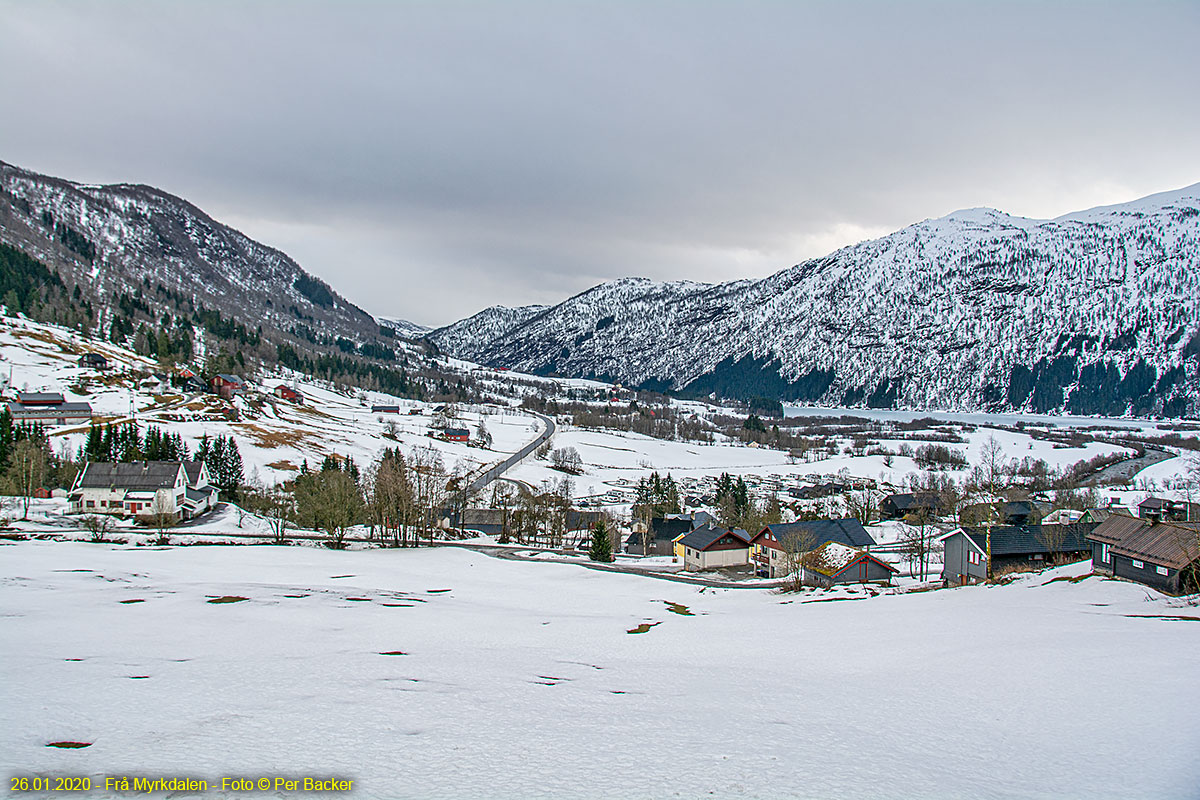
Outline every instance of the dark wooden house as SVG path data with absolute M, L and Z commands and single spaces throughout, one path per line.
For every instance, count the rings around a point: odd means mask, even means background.
M 879 508 L 881 519 L 900 519 L 910 515 L 925 514 L 931 517 L 938 516 L 944 512 L 944 504 L 942 500 L 936 493 L 924 492 L 917 493 L 904 493 L 889 495 L 880 502 Z
M 1137 582 L 1170 594 L 1200 592 L 1200 524 L 1143 519 L 1123 514 L 1114 514 L 1090 532 L 1088 537 L 1091 547 L 1093 571 Z
M 1185 522 L 1200 522 L 1200 504 L 1155 497 L 1149 497 L 1138 505 L 1138 516 L 1145 519 L 1152 519 L 1156 518 L 1162 521 Z

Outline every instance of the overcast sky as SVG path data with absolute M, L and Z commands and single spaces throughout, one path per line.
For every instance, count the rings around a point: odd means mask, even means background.
M 1200 2 L 1102 2 L 647 2 L 204 2 L 0 2 L 0 161 L 83 182 L 144 182 L 182 196 L 228 224 L 283 250 L 367 311 L 439 326 L 494 304 L 553 303 L 604 280 L 628 275 L 706 281 L 759 277 L 833 249 L 963 207 L 990 206 L 1024 216 L 1047 217 L 1200 182 Z

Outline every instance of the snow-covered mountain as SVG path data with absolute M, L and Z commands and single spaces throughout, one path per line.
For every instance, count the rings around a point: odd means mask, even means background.
M 385 317 L 378 317 L 377 320 L 381 325 L 391 329 L 401 336 L 408 338 L 419 338 L 430 332 L 431 328 L 410 321 L 405 319 Z
M 378 335 L 378 325 L 372 317 L 337 294 L 328 284 L 308 274 L 284 253 L 264 245 L 215 220 L 186 201 L 150 186 L 124 184 L 94 187 L 39 174 L 0 162 L 0 242 L 14 246 L 57 270 L 71 282 L 87 286 L 106 304 L 119 294 L 140 292 L 150 305 L 164 297 L 158 286 L 189 298 L 249 326 L 291 332 L 300 327 L 361 342 Z
M 992 209 L 963 210 L 793 266 L 767 278 L 714 285 L 629 278 L 602 284 L 550 308 L 490 309 L 428 335 L 442 350 L 463 359 L 535 372 L 600 377 L 642 386 L 732 397 L 765 396 L 820 404 L 928 409 L 1019 409 L 1078 413 L 1196 415 L 1200 407 L 1200 184 L 1120 205 L 1096 208 L 1045 221 L 1014 217 Z

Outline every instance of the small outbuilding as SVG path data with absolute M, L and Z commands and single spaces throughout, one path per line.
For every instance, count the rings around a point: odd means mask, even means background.
M 104 355 L 97 353 L 86 353 L 79 357 L 78 365 L 81 367 L 102 370 L 109 369 L 109 364 L 108 360 Z
M 285 384 L 279 384 L 273 391 L 273 395 L 277 398 L 296 404 L 304 404 L 304 397 L 302 393 L 299 389 Z
M 856 583 L 890 583 L 892 576 L 898 572 L 895 568 L 867 552 L 833 542 L 827 543 L 801 557 L 801 579 L 803 584 L 827 587 L 837 584 Z
M 213 392 L 230 401 L 234 396 L 244 394 L 247 389 L 245 381 L 239 376 L 228 374 L 218 374 L 211 379 L 210 384 Z

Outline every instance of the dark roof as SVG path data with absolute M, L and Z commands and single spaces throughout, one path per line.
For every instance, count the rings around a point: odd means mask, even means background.
M 857 548 L 867 547 L 875 545 L 875 541 L 857 519 L 845 518 L 830 520 L 812 520 L 789 523 L 779 523 L 766 526 L 763 531 L 769 530 L 777 541 L 782 541 L 784 537 L 794 534 L 808 533 L 812 542 L 817 547 L 831 541 L 850 547 Z
M 86 363 L 107 363 L 107 359 L 103 354 L 89 352 L 82 355 L 80 360 Z
M 77 484 L 78 488 L 105 488 L 114 487 L 132 490 L 150 490 L 173 487 L 181 465 L 179 461 L 151 461 L 117 464 L 102 462 L 93 462 L 86 464 Z
M 694 529 L 680 540 L 680 544 L 695 550 L 705 550 L 725 535 L 732 534 L 737 538 L 748 544 L 751 537 L 747 532 L 741 529 L 729 529 L 717 527 L 707 527 Z
M 505 521 L 506 510 L 502 509 L 484 509 L 468 508 L 462 510 L 460 517 L 460 527 L 476 527 L 482 525 L 503 525 Z
M 684 518 L 652 518 L 651 523 L 651 529 L 655 541 L 673 541 L 676 537 L 694 530 L 692 520 Z
M 1159 565 L 1181 569 L 1200 557 L 1200 526 L 1195 523 L 1155 522 L 1118 513 L 1111 516 L 1092 530 L 1088 539 L 1108 544 L 1113 552 L 1119 555 L 1142 559 Z
M 446 436 L 469 436 L 470 434 L 469 430 L 465 428 L 448 428 L 443 429 Z
M 208 487 L 201 489 L 185 488 L 185 498 L 193 503 L 199 502 L 207 499 L 218 490 L 214 487 Z
M 244 380 L 238 376 L 229 374 L 217 374 L 214 379 L 218 378 L 226 382 L 236 384 L 243 384 Z
M 567 530 L 579 530 L 587 528 L 593 525 L 603 517 L 603 512 L 571 509 L 569 509 L 566 516 Z
M 1061 534 L 1061 540 L 1057 548 L 1057 553 L 1088 551 L 1087 535 L 1094 527 L 1088 524 L 1074 523 L 1063 525 L 1020 525 L 994 526 L 991 531 L 991 553 L 993 557 L 1001 556 L 1043 554 L 1051 553 L 1044 540 L 1052 538 L 1052 534 Z M 983 552 L 987 551 L 987 530 L 982 526 L 962 529 Z
M 896 510 L 901 511 L 919 508 L 939 509 L 943 503 L 936 493 L 924 492 L 922 493 L 908 493 L 894 494 L 884 498 L 883 502 L 891 504 Z
M 27 415 L 42 415 L 59 413 L 71 415 L 84 413 L 91 414 L 92 409 L 89 403 L 73 402 L 69 403 L 65 402 L 54 404 L 29 406 L 19 403 L 9 402 L 8 407 L 12 416 Z
M 196 460 L 182 462 L 186 473 L 186 477 L 189 484 L 194 484 L 199 482 L 201 470 L 203 466 L 203 462 Z
M 24 405 L 59 405 L 65 402 L 64 396 L 60 393 L 18 392 L 17 395 L 17 402 Z

